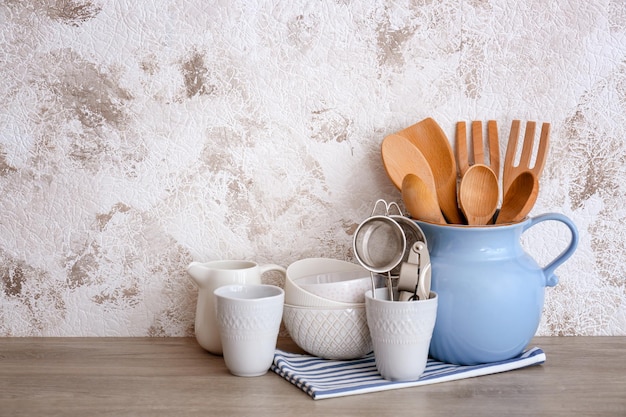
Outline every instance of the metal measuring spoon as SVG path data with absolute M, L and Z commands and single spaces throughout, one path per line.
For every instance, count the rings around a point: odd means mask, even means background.
M 431 275 L 430 271 L 431 267 L 428 250 L 424 242 L 415 242 L 411 248 L 409 255 L 408 262 L 404 262 L 401 269 L 398 287 L 400 294 L 399 301 L 405 301 L 423 300 L 428 299 L 430 293 Z

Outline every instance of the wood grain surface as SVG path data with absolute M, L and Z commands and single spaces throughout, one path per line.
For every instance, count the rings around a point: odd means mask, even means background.
M 314 401 L 297 388 L 271 372 L 261 377 L 243 378 L 230 375 L 221 357 L 207 353 L 191 338 L 0 338 L 0 416 L 291 416 L 333 415 L 348 416 L 565 416 L 626 416 L 626 337 L 538 337 L 531 344 L 541 347 L 548 355 L 545 364 L 504 373 L 445 383 L 332 399 Z M 291 351 L 298 350 L 289 339 L 279 339 L 279 348 Z

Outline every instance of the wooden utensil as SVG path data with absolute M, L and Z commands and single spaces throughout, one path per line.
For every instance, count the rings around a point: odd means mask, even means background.
M 428 185 L 421 177 L 413 174 L 407 174 L 402 183 L 402 198 L 407 209 L 413 218 L 433 223 L 442 224 L 446 223 L 441 211 L 436 195 L 432 193 L 432 186 Z
M 456 190 L 457 170 L 453 151 L 445 134 L 436 121 L 431 118 L 427 118 L 397 133 L 399 135 L 409 139 L 421 152 L 428 162 L 432 172 L 436 188 L 436 195 L 442 211 L 449 223 L 459 224 L 463 223 L 456 196 Z
M 538 180 L 534 173 L 529 171 L 525 171 L 518 175 L 513 181 L 509 187 L 507 192 L 504 197 L 501 209 L 496 220 L 496 224 L 501 224 L 518 222 L 524 219 L 531 210 L 535 203 L 539 192 L 539 185 Z
M 408 174 L 414 174 L 420 177 L 424 182 L 432 195 L 436 195 L 436 189 L 432 171 L 428 162 L 425 157 L 418 148 L 405 137 L 397 134 L 393 134 L 384 138 L 381 147 L 381 153 L 384 167 L 389 177 L 398 190 L 402 190 L 402 184 L 404 177 Z
M 456 140 L 457 158 L 461 179 L 458 196 L 461 209 L 470 225 L 484 225 L 490 223 L 497 208 L 499 200 L 498 174 L 499 170 L 499 147 L 496 121 L 488 121 L 488 137 L 490 161 L 491 167 L 486 165 L 484 153 L 482 122 L 478 121 L 472 122 L 472 146 L 471 161 L 469 156 L 466 135 L 466 125 L 464 121 L 457 122 Z
M 472 162 L 485 164 L 490 166 L 498 179 L 500 172 L 499 138 L 497 128 L 497 123 L 494 119 L 487 122 L 487 130 L 489 158 L 489 162 L 485 161 L 482 133 L 482 123 L 479 121 L 472 121 Z M 466 126 L 465 122 L 461 121 L 457 123 L 456 147 L 457 151 L 457 161 L 459 168 L 460 175 L 463 176 L 471 164 L 470 163 L 466 138 Z
M 530 165 L 534 144 L 536 122 L 532 121 L 527 121 L 525 131 L 524 140 L 519 163 L 514 165 L 517 152 L 518 142 L 520 131 L 520 120 L 513 120 L 511 126 L 510 134 L 505 157 L 503 172 L 503 195 L 507 195 L 508 191 L 516 177 L 526 171 L 532 172 L 538 181 L 545 165 L 549 146 L 550 123 L 543 123 L 541 128 L 540 141 L 538 146 L 534 165 L 530 169 Z
M 499 195 L 498 181 L 493 171 L 487 166 L 483 164 L 475 164 L 470 166 L 461 180 L 459 191 L 459 200 L 461 209 L 465 216 L 469 225 L 485 225 L 491 222 L 498 205 Z

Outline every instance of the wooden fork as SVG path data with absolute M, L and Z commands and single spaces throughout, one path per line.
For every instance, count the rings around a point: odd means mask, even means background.
M 503 195 L 507 195 L 508 190 L 517 176 L 526 171 L 532 172 L 538 180 L 544 168 L 548 151 L 549 143 L 550 123 L 543 123 L 541 128 L 540 141 L 537 150 L 535 162 L 531 169 L 530 165 L 534 144 L 536 126 L 536 122 L 529 120 L 526 124 L 524 139 L 520 160 L 518 165 L 514 165 L 517 152 L 518 142 L 520 131 L 520 120 L 513 120 L 511 126 L 510 134 L 506 152 L 503 170 L 503 177 L 502 181 Z
M 472 164 L 484 164 L 489 166 L 494 172 L 497 178 L 499 178 L 500 167 L 499 144 L 497 125 L 496 120 L 490 120 L 487 124 L 487 128 L 489 152 L 489 164 L 485 160 L 483 140 L 482 122 L 478 121 L 473 121 L 471 126 L 472 130 L 472 161 L 470 165 L 466 136 L 466 124 L 463 120 L 457 123 L 456 141 L 457 151 L 457 161 L 459 168 L 461 178 Z

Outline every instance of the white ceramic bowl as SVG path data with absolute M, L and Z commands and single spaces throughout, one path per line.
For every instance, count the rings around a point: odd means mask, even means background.
M 365 292 L 372 289 L 372 283 L 369 271 L 363 268 L 360 270 L 324 273 L 319 273 L 312 275 L 303 277 L 293 280 L 296 285 L 305 290 L 320 297 L 336 301 L 347 303 L 365 303 Z
M 358 271 L 360 273 L 365 270 L 360 265 L 340 260 L 324 258 L 307 258 L 295 262 L 288 266 L 284 288 L 285 292 L 285 304 L 304 307 L 331 308 L 340 308 L 359 307 L 364 305 L 364 301 L 359 303 L 349 303 L 326 298 L 310 292 L 295 283 L 302 278 L 320 275 L 350 273 Z M 370 285 L 367 289 L 372 289 Z
M 345 360 L 360 358 L 373 350 L 372 343 L 367 323 L 366 312 L 364 303 L 356 307 L 342 308 L 320 308 L 302 307 L 285 304 L 283 310 L 283 320 L 286 328 L 294 342 L 302 349 L 310 354 L 324 359 Z

